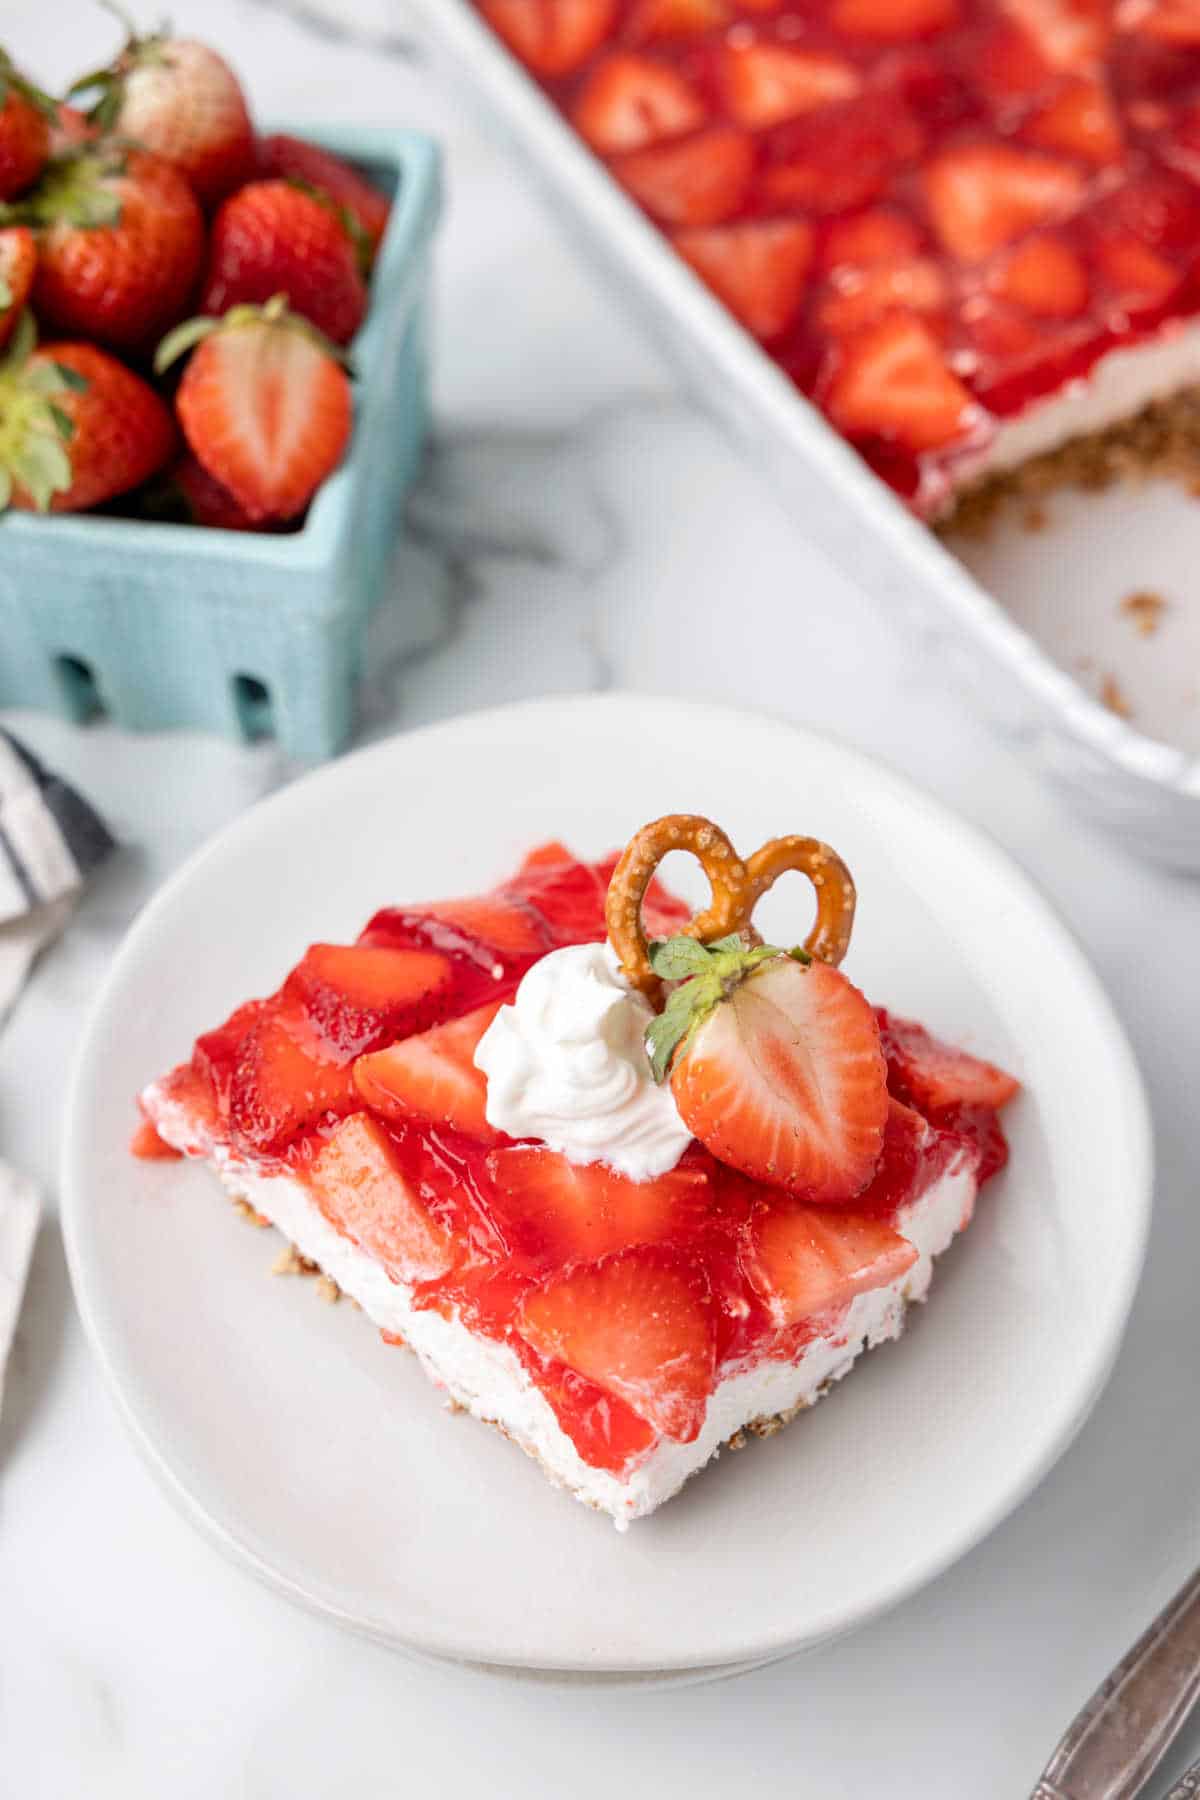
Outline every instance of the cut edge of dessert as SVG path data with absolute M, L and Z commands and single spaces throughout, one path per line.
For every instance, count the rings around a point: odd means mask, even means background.
M 484 19 L 635 204 L 797 387 L 918 515 L 944 532 L 983 526 L 1003 501 L 1150 472 L 1200 477 L 1200 7 L 1187 0 L 527 0 L 471 0 Z
M 710 819 L 674 814 L 641 829 L 619 856 L 587 864 L 556 842 L 531 851 L 513 877 L 485 896 L 377 912 L 354 945 L 313 944 L 273 996 L 248 1002 L 196 1042 L 191 1058 L 142 1092 L 137 1154 L 205 1160 L 240 1208 L 277 1227 L 292 1248 L 284 1265 L 312 1268 L 359 1304 L 389 1344 L 406 1343 L 451 1402 L 500 1430 L 539 1462 L 550 1479 L 623 1525 L 659 1507 L 722 1448 L 772 1433 L 827 1392 L 867 1348 L 900 1335 L 907 1303 L 926 1297 L 934 1260 L 971 1220 L 979 1188 L 1008 1158 L 999 1113 L 1019 1088 L 1011 1075 L 872 1005 L 841 971 L 856 911 L 854 882 L 837 852 L 810 837 L 779 837 L 745 859 Z M 817 905 L 803 943 L 766 945 L 752 922 L 756 903 L 783 873 L 805 875 Z M 678 849 L 697 857 L 712 892 L 697 915 L 662 885 L 659 864 Z

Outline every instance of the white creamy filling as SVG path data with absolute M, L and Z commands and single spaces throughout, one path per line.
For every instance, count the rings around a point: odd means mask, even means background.
M 831 1325 L 828 1335 L 814 1339 L 796 1362 L 763 1362 L 725 1376 L 709 1399 L 705 1425 L 690 1445 L 661 1440 L 635 1469 L 620 1477 L 586 1464 L 512 1351 L 435 1312 L 413 1310 L 406 1287 L 391 1280 L 382 1266 L 341 1235 L 322 1215 L 306 1186 L 289 1175 L 260 1173 L 225 1149 L 199 1143 L 188 1111 L 154 1085 L 141 1098 L 160 1135 L 177 1148 L 209 1158 L 229 1195 L 246 1200 L 352 1297 L 379 1328 L 403 1336 L 431 1380 L 476 1417 L 499 1426 L 542 1465 L 548 1476 L 582 1501 L 610 1515 L 620 1527 L 648 1514 L 671 1497 L 745 1425 L 813 1403 L 850 1369 L 862 1351 L 900 1335 L 906 1302 L 925 1299 L 935 1259 L 971 1219 L 977 1187 L 973 1160 L 965 1156 L 897 1217 L 896 1226 L 918 1250 L 918 1261 L 896 1282 L 858 1297 Z
M 1074 439 L 1097 433 L 1134 416 L 1153 401 L 1166 399 L 1200 381 L 1200 322 L 1176 322 L 1166 326 L 1157 338 L 1109 352 L 1083 377 L 1058 392 L 1035 401 L 1022 412 L 1000 425 L 992 440 L 978 453 L 967 452 L 953 465 L 952 478 L 956 492 L 990 475 L 1008 472 L 1030 459 L 1056 450 Z
M 578 1165 L 603 1161 L 636 1181 L 646 1181 L 675 1167 L 692 1136 L 678 1115 L 669 1084 L 656 1084 L 645 1047 L 645 1033 L 654 1015 L 647 1001 L 624 981 L 616 954 L 606 942 L 564 947 L 541 958 L 523 977 L 512 1004 L 502 1007 L 476 1047 L 475 1064 L 487 1077 L 486 1117 L 493 1127 L 517 1139 L 536 1138 Z

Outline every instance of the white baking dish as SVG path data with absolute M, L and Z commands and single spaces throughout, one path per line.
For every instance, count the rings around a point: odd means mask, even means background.
M 953 680 L 970 679 L 993 722 L 1086 811 L 1119 831 L 1130 848 L 1176 866 L 1200 869 L 1200 756 L 1146 736 L 1083 689 L 867 468 L 706 290 L 591 155 L 466 0 L 406 0 L 436 58 L 468 84 L 572 231 L 636 303 L 648 326 L 707 406 L 729 425 L 782 489 L 806 532 L 888 607 L 903 606 Z

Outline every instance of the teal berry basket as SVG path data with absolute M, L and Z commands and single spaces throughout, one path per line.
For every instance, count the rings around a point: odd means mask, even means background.
M 49 709 L 80 722 L 101 714 L 133 730 L 198 727 L 243 740 L 274 736 L 287 753 L 307 760 L 333 756 L 351 737 L 370 614 L 385 591 L 405 494 L 420 463 L 429 419 L 427 313 L 432 240 L 440 208 L 439 152 L 432 139 L 404 130 L 285 126 L 348 159 L 393 194 L 392 212 L 373 272 L 368 316 L 353 344 L 355 424 L 345 460 L 317 493 L 301 530 L 270 535 L 103 516 L 8 513 L 0 521 L 0 705 Z M 404 593 L 392 593 L 388 603 L 405 607 Z M 414 620 L 414 639 L 428 627 Z M 403 629 L 390 635 L 403 648 Z

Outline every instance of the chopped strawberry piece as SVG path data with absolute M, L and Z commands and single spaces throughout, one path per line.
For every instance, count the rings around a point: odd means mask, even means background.
M 842 343 L 838 361 L 824 399 L 831 418 L 850 437 L 890 441 L 916 453 L 940 447 L 971 430 L 977 412 L 972 397 L 946 364 L 936 338 L 919 320 L 895 313 L 861 329 Z
M 1028 141 L 1044 149 L 1071 154 L 1101 166 L 1118 161 L 1122 153 L 1123 139 L 1119 118 L 1110 93 L 1100 80 L 1089 77 L 1068 80 L 1052 98 L 1033 112 L 1022 126 L 1022 135 Z
M 1070 318 L 1082 312 L 1089 298 L 1089 282 L 1086 268 L 1078 253 L 1058 235 L 1046 233 L 1028 239 L 1005 257 L 989 274 L 988 284 L 992 291 L 1041 317 Z
M 676 1058 L 670 1082 L 683 1121 L 716 1158 L 752 1177 L 787 1189 L 808 1200 L 827 1203 L 849 1200 L 869 1182 L 879 1158 L 887 1114 L 886 1072 L 875 1018 L 865 997 L 838 970 L 817 961 L 807 968 L 786 957 L 766 963 L 741 983 L 703 1019 Z
M 182 1153 L 163 1139 L 150 1119 L 144 1117 L 139 1122 L 132 1136 L 129 1147 L 132 1154 L 141 1160 L 180 1160 Z
M 889 1088 L 902 1100 L 925 1111 L 960 1105 L 981 1106 L 997 1109 L 1008 1103 L 1019 1090 L 1019 1082 L 1001 1069 L 937 1038 L 916 1022 L 898 1018 L 881 1009 L 878 1014 L 882 1046 L 887 1061 Z
M 201 1080 L 210 1085 L 219 1115 L 223 1118 L 228 1116 L 230 1088 L 235 1068 L 253 1027 L 265 1011 L 268 1002 L 253 1000 L 236 1009 L 224 1024 L 196 1038 L 191 1059 L 193 1069 Z
M 959 145 L 943 151 L 928 163 L 923 174 L 925 194 L 936 231 L 949 252 L 965 260 L 982 260 L 1034 227 L 1061 217 L 1077 206 L 1083 192 L 1083 177 L 1076 168 L 1049 157 L 995 143 Z
M 279 1150 L 305 1126 L 316 1123 L 328 1114 L 345 1112 L 355 1101 L 350 1067 L 326 1048 L 307 1019 L 298 1011 L 271 1010 L 262 1014 L 244 1042 L 232 1076 L 229 1092 L 229 1121 L 236 1135 L 257 1151 Z
M 861 267 L 907 260 L 915 256 L 921 246 L 920 235 L 912 219 L 893 209 L 880 206 L 831 221 L 825 233 L 820 255 L 821 266 L 828 271 L 846 265 Z
M 1180 284 L 1182 278 L 1179 270 L 1132 236 L 1105 235 L 1095 245 L 1094 254 L 1106 282 L 1123 310 L 1129 312 L 1151 310 L 1163 304 Z
M 1103 54 L 1111 33 L 1111 0 L 1001 0 L 1005 11 L 1031 39 L 1046 62 L 1055 68 L 1073 72 Z
M 842 267 L 834 273 L 817 313 L 821 326 L 832 335 L 841 337 L 891 312 L 937 313 L 947 302 L 947 284 L 939 265 L 930 258 L 913 257 L 873 263 L 865 268 Z
M 801 219 L 758 220 L 678 233 L 674 240 L 677 249 L 707 284 L 753 335 L 765 339 L 777 336 L 792 323 L 803 299 L 812 258 L 813 228 Z
M 502 1004 L 498 1001 L 358 1059 L 354 1067 L 354 1083 L 362 1100 L 374 1111 L 399 1122 L 415 1117 L 435 1124 L 447 1124 L 469 1136 L 493 1144 L 502 1136 L 488 1124 L 486 1116 L 487 1085 L 484 1075 L 473 1065 L 476 1047 Z
M 851 36 L 875 38 L 888 41 L 922 37 L 947 29 L 956 22 L 958 15 L 958 0 L 833 0 L 830 16 L 834 29 Z
M 605 155 L 637 150 L 698 129 L 705 121 L 707 110 L 700 96 L 684 77 L 668 67 L 641 56 L 618 51 L 600 63 L 586 81 L 571 111 L 574 123 L 593 148 Z
M 481 9 L 495 30 L 523 62 L 538 75 L 551 78 L 566 75 L 579 67 L 606 40 L 616 16 L 616 0 L 480 0 Z
M 406 1176 L 387 1128 L 365 1114 L 356 1112 L 340 1123 L 314 1161 L 309 1178 L 318 1206 L 332 1225 L 364 1251 L 381 1261 L 393 1278 L 413 1282 L 431 1280 L 445 1275 L 454 1264 L 454 1251 L 449 1233 L 427 1208 Z
M 848 1304 L 855 1296 L 893 1283 L 918 1260 L 915 1248 L 879 1217 L 836 1209 L 806 1206 L 781 1197 L 761 1210 L 747 1228 L 743 1254 L 747 1277 L 768 1308 L 773 1324 L 784 1329 L 816 1314 Z
M 707 31 L 720 29 L 729 23 L 732 17 L 731 0 L 634 0 L 624 31 L 629 41 L 637 44 L 691 37 Z
M 654 1444 L 657 1434 L 654 1427 L 614 1394 L 559 1362 L 543 1360 L 525 1346 L 531 1372 L 538 1387 L 585 1464 L 619 1474 Z
M 435 952 L 356 945 L 318 944 L 311 946 L 288 979 L 284 992 L 295 996 L 331 1047 L 346 1056 L 357 1056 L 381 1042 L 427 1030 L 445 1010 L 453 985 L 453 968 L 446 957 Z
M 875 91 L 868 96 L 804 116 L 777 130 L 770 144 L 770 161 L 762 176 L 763 194 L 776 207 L 800 206 L 825 216 L 873 202 L 883 191 L 896 167 L 918 158 L 925 144 L 925 131 L 903 99 Z
M 676 1239 L 696 1229 L 712 1212 L 713 1197 L 707 1169 L 685 1162 L 655 1179 L 637 1183 L 603 1164 L 580 1165 L 541 1145 L 520 1145 L 491 1152 L 487 1165 L 507 1221 L 527 1252 L 556 1266 L 595 1259 L 637 1245 Z
M 619 1397 L 666 1436 L 680 1442 L 693 1442 L 702 1427 L 715 1376 L 715 1337 L 711 1306 L 701 1280 L 684 1259 L 660 1247 L 641 1247 L 572 1270 L 529 1295 L 518 1310 L 517 1329 L 540 1355 L 561 1363 Z
M 965 1141 L 953 1132 L 931 1124 L 923 1114 L 889 1094 L 889 1108 L 880 1160 L 873 1180 L 854 1201 L 854 1211 L 859 1215 L 870 1214 L 896 1225 L 898 1211 L 916 1201 L 952 1163 L 963 1161 Z
M 813 110 L 854 96 L 861 90 L 862 80 L 852 64 L 840 57 L 769 41 L 732 42 L 722 51 L 721 76 L 729 111 L 737 122 L 753 130 L 769 128 Z
M 561 945 L 599 940 L 605 933 L 605 890 L 591 867 L 563 851 L 563 860 L 532 865 L 527 861 L 506 890 L 534 908 L 547 925 L 556 943 Z
M 949 1107 L 939 1114 L 938 1129 L 941 1135 L 950 1137 L 966 1147 L 969 1153 L 977 1159 L 977 1181 L 980 1188 L 1006 1167 L 1009 1157 L 1009 1149 L 1001 1118 L 992 1106 L 963 1104 Z
M 615 174 L 633 197 L 660 222 L 676 226 L 702 226 L 720 223 L 737 210 L 745 198 L 755 163 L 754 143 L 743 131 L 718 125 L 676 144 L 657 146 L 620 156 L 612 165 Z

